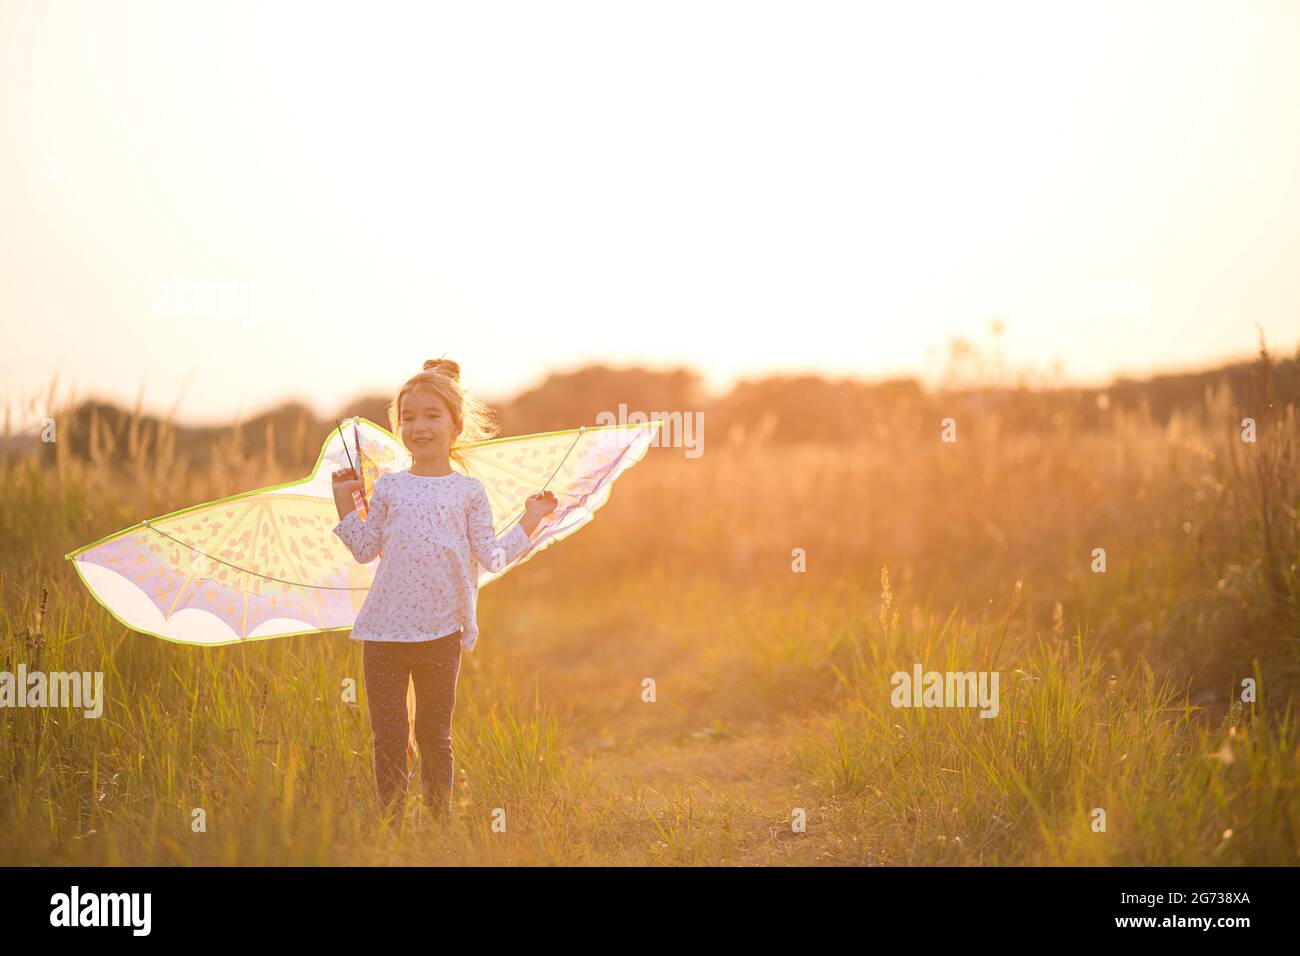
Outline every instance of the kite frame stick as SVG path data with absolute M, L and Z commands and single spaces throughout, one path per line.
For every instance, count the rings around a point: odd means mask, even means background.
M 346 444 L 346 439 L 341 429 L 341 422 L 336 419 L 336 424 L 345 453 L 348 457 L 349 463 L 358 480 L 362 482 L 362 486 L 364 489 L 364 477 L 354 461 Z M 353 489 L 352 496 L 354 506 L 361 520 L 365 521 L 368 517 L 368 508 L 364 497 L 359 490 Z M 358 457 L 361 456 L 359 429 L 355 416 L 353 420 L 354 432 L 354 440 L 358 448 Z
M 545 491 L 571 453 L 586 430 L 586 426 L 580 426 L 577 430 L 574 440 L 570 447 L 543 486 L 539 494 Z M 506 523 L 506 527 L 512 525 L 521 518 L 526 511 L 527 505 L 525 504 L 524 508 L 520 511 Z

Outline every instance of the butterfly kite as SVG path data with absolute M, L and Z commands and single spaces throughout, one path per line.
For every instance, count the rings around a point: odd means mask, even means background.
M 330 478 L 335 470 L 354 466 L 361 474 L 367 500 L 382 473 L 403 470 L 410 457 L 392 433 L 363 417 L 349 419 L 326 441 L 311 475 L 302 480 L 247 492 L 143 521 L 66 555 L 92 594 L 127 628 L 179 643 L 219 645 L 351 628 L 382 558 L 361 566 L 332 531 L 339 521 Z M 496 574 L 479 567 L 480 588 L 587 524 L 609 497 L 615 479 L 644 456 L 662 420 L 638 424 L 598 426 L 487 440 L 458 447 L 465 466 L 452 459 L 452 468 L 479 479 L 486 489 L 498 536 L 524 513 L 527 496 L 549 488 L 558 504 L 536 527 L 531 548 Z

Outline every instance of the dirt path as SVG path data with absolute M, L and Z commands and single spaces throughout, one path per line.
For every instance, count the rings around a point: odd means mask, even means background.
M 642 804 L 649 841 L 629 829 L 625 862 L 648 863 L 645 844 L 658 836 L 649 816 L 683 831 L 678 847 L 661 848 L 665 862 L 682 846 L 707 854 L 709 862 L 751 865 L 802 861 L 811 854 L 809 834 L 794 835 L 790 829 L 792 807 L 807 806 L 815 789 L 794 764 L 794 744 L 825 736 L 824 714 L 765 713 L 751 698 L 729 692 L 745 675 L 730 673 L 703 638 L 709 622 L 693 633 L 678 629 L 649 631 L 623 623 L 583 633 L 541 626 L 527 643 L 521 642 L 508 665 L 512 672 L 539 675 L 538 690 L 546 710 L 558 718 L 574 766 L 590 765 L 597 799 L 630 808 Z M 648 676 L 656 681 L 656 701 L 643 702 L 641 681 Z

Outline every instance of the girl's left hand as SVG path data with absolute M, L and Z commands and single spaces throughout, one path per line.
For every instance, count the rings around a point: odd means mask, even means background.
M 526 511 L 540 517 L 550 513 L 558 506 L 558 501 L 553 492 L 547 491 L 530 496 L 526 502 Z

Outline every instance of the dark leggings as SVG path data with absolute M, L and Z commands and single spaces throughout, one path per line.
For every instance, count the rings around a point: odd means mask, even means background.
M 386 805 L 406 790 L 407 778 L 406 755 L 409 732 L 407 704 L 408 677 L 413 680 L 416 697 L 414 734 L 419 753 L 426 802 L 436 810 L 445 812 L 450 805 L 453 777 L 451 726 L 461 654 L 461 630 L 449 635 L 421 642 L 364 641 L 363 664 L 370 720 L 374 738 L 374 773 L 379 796 Z

